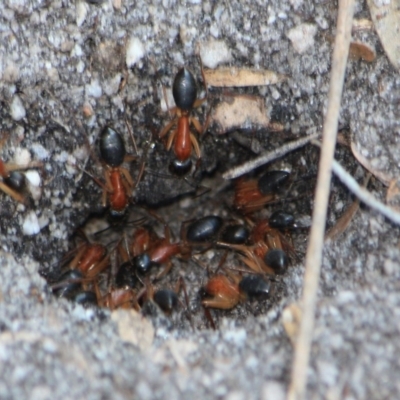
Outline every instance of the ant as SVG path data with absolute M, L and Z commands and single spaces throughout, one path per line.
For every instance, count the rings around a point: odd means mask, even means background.
M 111 220 L 120 220 L 125 217 L 131 194 L 136 185 L 140 180 L 143 173 L 144 165 L 141 166 L 136 183 L 135 184 L 129 171 L 121 165 L 125 162 L 134 160 L 136 156 L 127 155 L 124 142 L 120 133 L 108 126 L 105 126 L 100 133 L 100 142 L 99 146 L 100 152 L 100 158 L 105 168 L 104 172 L 105 184 L 84 170 L 103 190 L 102 203 L 106 207 L 108 195 L 108 202 L 110 207 L 109 214 Z
M 245 244 L 248 240 L 250 236 L 250 231 L 245 225 L 239 224 L 236 224 L 232 225 L 227 225 L 221 233 L 220 238 L 223 242 L 231 244 Z
M 80 234 L 84 236 L 85 242 L 72 251 L 69 256 L 70 260 L 68 266 L 68 270 L 61 275 L 57 281 L 52 287 L 53 292 L 59 297 L 73 298 L 76 292 L 80 290 L 83 282 L 85 287 L 87 282 L 92 283 L 100 273 L 104 271 L 110 264 L 110 256 L 105 246 L 98 243 L 91 243 L 83 232 L 79 231 Z M 75 256 L 71 256 L 75 252 Z
M 226 270 L 228 275 L 218 274 L 210 278 L 204 287 L 201 289 L 202 305 L 207 308 L 215 308 L 228 310 L 233 308 L 240 302 L 250 298 L 256 298 L 259 300 L 265 299 L 269 297 L 271 290 L 271 284 L 265 280 L 259 275 L 251 275 L 244 277 L 236 274 L 230 273 Z
M 293 248 L 284 234 L 279 229 L 288 229 L 296 226 L 292 215 L 281 211 L 277 211 L 272 214 L 268 220 L 264 219 L 259 221 L 253 225 L 249 238 L 252 245 L 248 246 L 241 244 L 235 244 L 231 242 L 216 242 L 219 246 L 233 249 L 239 251 L 244 254 L 243 261 L 249 268 L 258 273 L 279 274 L 283 274 L 286 270 L 289 263 L 289 259 L 286 253 L 294 253 Z
M 144 291 L 137 297 L 145 296 L 145 301 L 152 301 L 157 304 L 160 309 L 166 314 L 169 315 L 177 308 L 178 304 L 183 305 L 178 296 L 182 288 L 183 289 L 186 304 L 190 303 L 189 302 L 185 284 L 184 280 L 181 276 L 177 282 L 173 290 L 166 288 L 156 290 L 154 286 L 147 281 Z
M 99 299 L 99 306 L 109 308 L 110 310 L 114 310 L 118 308 L 129 309 L 133 308 L 137 311 L 140 311 L 140 307 L 137 301 L 136 293 L 130 288 L 115 288 L 109 291 L 106 295 L 102 297 L 99 293 L 97 286 L 96 288 Z
M 106 247 L 98 243 L 84 243 L 78 251 L 78 252 L 69 265 L 70 269 L 77 269 L 83 274 L 84 278 L 89 279 L 93 279 L 103 271 L 109 266 L 109 256 Z
M 160 266 L 166 263 L 166 267 L 156 276 L 157 280 L 168 274 L 172 266 L 171 258 L 175 256 L 180 255 L 186 259 L 190 253 L 190 247 L 182 240 L 171 244 L 171 234 L 168 226 L 164 222 L 164 237 L 160 238 L 146 228 L 142 227 L 136 230 L 133 237 L 131 249 L 133 257 L 121 266 L 117 274 L 117 277 L 121 276 L 122 281 L 122 276 L 127 277 L 131 274 L 138 273 L 142 275 L 148 273 L 153 266 Z M 129 258 L 130 252 L 120 248 L 122 254 L 124 259 Z
M 192 124 L 200 135 L 205 131 L 207 124 L 203 127 L 197 119 L 190 115 L 192 109 L 201 105 L 207 98 L 207 85 L 205 85 L 206 95 L 203 99 L 197 99 L 197 92 L 196 83 L 193 74 L 185 67 L 178 71 L 173 82 L 173 95 L 176 106 L 170 110 L 176 117 L 165 126 L 159 134 L 161 140 L 173 127 L 176 123 L 176 127 L 169 136 L 165 147 L 168 151 L 174 143 L 174 153 L 176 157 L 171 163 L 170 168 L 174 173 L 182 176 L 189 172 L 192 166 L 190 158 L 193 147 L 198 159 L 201 160 L 201 152 L 199 144 L 195 136 L 190 130 L 190 124 Z M 202 68 L 202 76 L 205 83 L 204 73 Z
M 166 275 L 170 270 L 172 266 L 171 258 L 178 255 L 186 260 L 190 255 L 192 246 L 196 243 L 208 243 L 217 235 L 223 223 L 222 218 L 213 215 L 204 217 L 194 221 L 189 221 L 181 226 L 181 240 L 171 244 L 171 234 L 168 226 L 164 222 L 164 238 L 159 238 L 147 228 L 143 227 L 138 228 L 134 233 L 132 243 L 128 251 L 120 247 L 120 251 L 125 261 L 121 266 L 117 274 L 117 281 L 122 282 L 135 281 L 134 273 L 139 273 L 140 275 L 147 274 L 153 266 L 159 266 L 163 264 L 167 264 L 165 268 L 156 277 L 157 280 Z M 133 257 L 129 259 L 131 253 Z
M 34 168 L 41 168 L 43 165 L 39 162 L 31 162 L 26 165 L 18 165 L 11 163 L 6 163 L 0 159 L 0 176 L 2 179 L 0 182 L 0 190 L 7 194 L 15 200 L 20 203 L 25 203 L 25 197 L 22 193 L 25 183 L 25 176 L 19 171 Z M 0 141 L 0 148 L 2 148 L 4 143 L 7 138 L 2 138 Z
M 246 214 L 252 213 L 261 209 L 267 204 L 275 200 L 280 189 L 288 181 L 289 173 L 285 171 L 275 170 L 273 171 L 269 171 L 264 174 L 258 179 L 252 179 L 248 180 L 240 179 L 235 182 L 235 188 L 234 207 Z

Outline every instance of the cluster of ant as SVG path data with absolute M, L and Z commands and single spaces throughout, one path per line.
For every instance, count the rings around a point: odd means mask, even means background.
M 183 291 L 186 304 L 188 308 L 188 297 L 184 279 L 180 278 L 173 289 L 161 288 L 160 282 L 171 270 L 174 256 L 187 261 L 196 251 L 203 252 L 211 248 L 236 251 L 245 265 L 241 271 L 223 267 L 224 257 L 217 269 L 203 286 L 200 292 L 200 298 L 208 319 L 213 324 L 209 308 L 230 310 L 245 299 L 267 299 L 271 294 L 272 277 L 285 272 L 294 253 L 289 232 L 295 225 L 292 215 L 279 211 L 274 212 L 268 219 L 256 220 L 254 215 L 267 204 L 275 200 L 282 187 L 288 183 L 289 172 L 279 170 L 268 172 L 257 179 L 239 179 L 235 184 L 234 208 L 241 214 L 246 223 L 230 223 L 215 215 L 209 215 L 182 224 L 180 240 L 172 242 L 168 225 L 154 213 L 148 211 L 150 217 L 158 219 L 164 226 L 164 236 L 159 235 L 144 222 L 145 218 L 137 220 L 128 240 L 125 234 L 113 247 L 112 251 L 103 243 L 86 240 L 77 247 L 63 266 L 56 282 L 51 282 L 52 291 L 57 296 L 67 298 L 83 305 L 95 305 L 112 309 L 123 308 L 133 308 L 140 310 L 146 302 L 152 301 L 168 314 L 184 302 L 179 301 L 179 291 Z M 191 124 L 200 134 L 206 129 L 191 114 L 193 108 L 203 103 L 205 99 L 197 99 L 196 83 L 192 73 L 183 67 L 176 75 L 173 85 L 173 96 L 176 104 L 175 117 L 160 133 L 158 137 L 163 138 L 170 133 L 166 142 L 167 151 L 172 148 L 175 156 L 170 168 L 178 175 L 186 175 L 192 168 L 191 154 L 193 148 L 199 161 L 201 157 L 200 147 L 196 137 L 191 131 Z M 136 183 L 128 170 L 121 165 L 132 159 L 127 154 L 122 136 L 109 125 L 101 130 L 99 142 L 100 157 L 104 170 L 104 180 L 93 178 L 103 191 L 103 203 L 108 206 L 110 218 L 124 227 L 127 211 L 132 201 L 132 193 Z M 0 162 L 1 181 L 0 188 L 21 202 L 18 186 L 6 164 Z M 117 268 L 112 268 L 112 256 L 118 260 Z

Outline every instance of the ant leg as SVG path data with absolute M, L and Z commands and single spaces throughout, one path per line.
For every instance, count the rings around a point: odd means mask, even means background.
M 190 138 L 194 149 L 197 157 L 199 159 L 201 159 L 201 152 L 199 144 L 195 136 L 191 133 L 190 134 Z
M 25 197 L 2 182 L 0 182 L 0 190 L 2 191 L 20 203 L 25 204 Z
M 177 122 L 175 117 L 171 122 L 168 123 L 158 135 L 158 136 L 161 140 L 171 129 L 176 122 Z
M 155 280 L 156 281 L 160 280 L 162 278 L 169 273 L 169 272 L 172 268 L 173 267 L 173 263 L 170 261 L 169 261 L 166 266 L 161 272 L 156 275 Z
M 69 264 L 69 268 L 72 270 L 73 269 L 77 269 L 77 267 L 81 258 L 88 248 L 88 243 L 87 245 L 86 243 L 81 245 L 81 248 L 80 248 L 75 256 Z
M 170 150 L 171 147 L 176 135 L 178 131 L 177 129 L 173 131 L 170 135 L 167 142 L 166 149 L 169 150 Z
M 138 149 L 136 143 L 136 141 L 134 137 L 132 129 L 130 125 L 127 120 L 126 115 L 125 116 L 125 123 L 129 133 L 131 137 L 132 142 L 135 150 L 135 153 L 138 154 Z M 124 113 L 126 113 L 126 107 L 124 107 Z
M 20 165 L 12 163 L 7 163 L 1 162 L 4 166 L 8 172 L 37 168 L 41 168 L 43 167 L 43 163 L 38 161 L 32 161 L 24 165 Z M 3 173 L 0 172 L 0 174 L 4 177 Z
M 105 270 L 110 264 L 110 255 L 107 255 L 103 260 L 96 264 L 94 268 L 88 271 L 87 276 L 88 279 L 90 279 L 94 278 L 99 274 Z
M 128 191 L 132 189 L 135 185 L 135 184 L 129 171 L 125 168 L 120 167 L 119 169 L 120 171 L 123 175 L 127 182 L 129 186 L 129 187 L 125 189 L 128 189 Z
M 204 127 L 202 127 L 198 119 L 194 117 L 191 117 L 190 119 L 190 123 L 192 123 L 199 134 L 203 134 L 204 130 L 205 131 Z M 207 125 L 208 127 L 208 122 Z
M 225 251 L 223 256 L 220 261 L 215 272 L 215 275 L 219 270 L 221 268 L 222 268 L 226 260 L 228 253 L 229 252 Z
M 166 86 L 162 85 L 162 88 L 164 100 L 167 108 L 167 110 L 171 116 L 175 116 L 177 112 L 178 108 L 176 106 L 171 108 L 169 106 L 168 102 L 168 98 L 165 87 Z
M 216 326 L 210 310 L 208 309 L 210 308 L 203 307 L 205 316 L 207 320 L 210 324 L 211 328 L 214 330 L 216 330 Z
M 191 313 L 189 309 L 189 299 L 185 282 L 183 277 L 180 277 L 175 288 L 175 292 L 178 294 L 181 288 L 182 288 L 184 294 L 185 304 L 186 302 L 187 317 L 191 326 L 194 332 L 195 329 L 192 318 Z
M 97 281 L 96 279 L 93 283 L 93 286 L 97 301 L 97 305 L 100 307 L 105 307 L 104 300 L 101 294 L 99 286 Z

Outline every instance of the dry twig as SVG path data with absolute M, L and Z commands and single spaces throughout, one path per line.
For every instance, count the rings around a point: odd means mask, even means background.
M 336 35 L 333 55 L 327 114 L 324 121 L 323 136 L 314 208 L 312 225 L 309 244 L 306 257 L 306 267 L 302 303 L 302 318 L 296 343 L 292 370 L 291 381 L 288 393 L 288 400 L 294 400 L 303 399 L 305 395 L 308 368 L 314 323 L 314 318 L 322 256 L 323 240 L 325 228 L 333 157 L 335 147 L 341 98 L 347 60 L 348 56 L 354 7 L 354 0 L 340 0 Z
M 317 138 L 319 134 L 314 134 L 309 136 L 290 142 L 279 148 L 272 151 L 263 153 L 258 157 L 241 165 L 235 167 L 225 172 L 222 176 L 225 179 L 234 179 L 263 165 L 285 155 L 290 152 L 295 150 L 303 146 L 308 143 L 312 140 Z
M 382 203 L 378 200 L 369 192 L 364 188 L 359 186 L 356 180 L 347 172 L 344 169 L 338 162 L 334 160 L 332 167 L 333 171 L 338 177 L 348 188 L 352 192 L 364 203 L 368 206 L 377 211 L 383 215 L 395 224 L 400 225 L 400 213 L 395 210 L 391 207 L 389 207 Z

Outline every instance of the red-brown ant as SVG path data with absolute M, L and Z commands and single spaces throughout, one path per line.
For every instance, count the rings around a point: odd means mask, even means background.
M 288 181 L 289 173 L 285 171 L 281 171 L 269 171 L 257 179 L 249 179 L 251 180 L 240 179 L 235 182 L 235 188 L 234 207 L 246 214 L 254 212 L 261 209 L 267 204 L 275 200 L 277 196 L 277 193 L 284 184 Z
M 125 267 L 131 273 L 147 274 L 153 266 L 160 266 L 166 263 L 166 267 L 157 275 L 156 279 L 160 279 L 168 273 L 172 266 L 171 258 L 175 256 L 180 255 L 186 259 L 190 253 L 190 247 L 182 240 L 171 244 L 171 236 L 169 228 L 165 225 L 163 239 L 157 236 L 146 227 L 142 227 L 136 230 L 133 236 L 132 244 L 128 252 L 121 247 L 120 250 L 125 260 L 131 255 L 134 256 L 129 260 L 130 266 Z M 126 273 L 121 271 L 121 275 Z
M 130 288 L 115 288 L 111 290 L 104 297 L 100 297 L 99 306 L 109 308 L 110 310 L 114 310 L 118 308 L 129 309 L 133 308 L 139 311 L 140 307 L 137 301 L 137 297 L 134 291 Z
M 145 301 L 154 301 L 162 311 L 168 315 L 170 315 L 175 308 L 179 305 L 177 304 L 182 304 L 179 299 L 178 295 L 182 289 L 184 293 L 185 299 L 186 304 L 188 304 L 188 297 L 185 283 L 182 277 L 180 277 L 177 282 L 173 290 L 166 288 L 158 289 L 156 290 L 154 286 L 148 282 L 146 283 L 146 287 L 144 291 L 138 296 L 145 296 Z
M 207 96 L 202 99 L 197 99 L 197 92 L 196 83 L 193 74 L 185 67 L 178 71 L 175 77 L 173 85 L 173 96 L 175 101 L 176 107 L 170 110 L 176 117 L 169 123 L 165 126 L 159 134 L 159 138 L 163 138 L 173 127 L 176 123 L 177 126 L 169 136 L 166 145 L 168 151 L 174 143 L 174 153 L 176 157 L 169 168 L 178 175 L 185 175 L 191 168 L 192 164 L 190 158 L 193 147 L 198 159 L 202 158 L 199 144 L 195 136 L 190 130 L 190 126 L 192 123 L 198 133 L 202 134 L 205 129 L 196 118 L 190 115 L 192 109 L 199 106 L 205 101 Z
M 100 142 L 99 146 L 100 152 L 100 158 L 105 168 L 104 172 L 105 184 L 84 170 L 103 190 L 103 198 L 102 203 L 106 207 L 108 196 L 109 210 L 109 215 L 112 220 L 119 220 L 125 216 L 127 207 L 129 203 L 132 191 L 139 181 L 143 172 L 144 165 L 141 166 L 136 183 L 133 180 L 129 171 L 125 168 L 121 166 L 124 162 L 131 161 L 136 157 L 126 154 L 125 144 L 120 133 L 108 126 L 105 126 L 100 133 Z
M 216 242 L 219 246 L 236 250 L 242 253 L 245 256 L 241 259 L 249 268 L 258 273 L 279 274 L 283 274 L 286 270 L 289 263 L 288 253 L 294 253 L 293 248 L 286 237 L 277 227 L 287 229 L 295 226 L 294 219 L 292 215 L 281 211 L 277 211 L 271 215 L 270 219 L 264 219 L 257 222 L 252 228 L 249 239 L 252 244 L 250 245 L 235 244 L 220 242 Z
M 83 275 L 87 279 L 92 279 L 94 278 L 105 269 L 106 269 L 109 264 L 109 257 L 107 254 L 107 249 L 102 245 L 97 243 L 91 244 L 92 243 L 83 244 L 74 258 L 68 266 L 72 269 L 78 269 Z
M 202 289 L 201 293 L 203 306 L 208 308 L 231 309 L 236 306 L 239 302 L 243 301 L 248 298 L 255 298 L 260 299 L 267 298 L 270 294 L 271 288 L 271 284 L 258 275 L 247 276 L 243 278 L 239 275 L 229 273 L 229 275 L 218 274 L 210 278 L 206 284 Z

